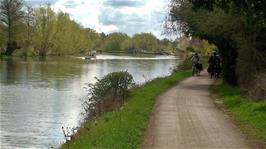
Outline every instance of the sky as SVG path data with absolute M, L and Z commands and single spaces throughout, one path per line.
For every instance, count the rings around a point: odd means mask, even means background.
M 104 33 L 121 32 L 127 33 L 127 34 L 132 36 L 136 33 L 145 32 L 150 32 L 157 36 L 157 37 L 161 39 L 165 37 L 165 35 L 162 35 L 163 29 L 163 24 L 167 11 L 168 0 L 23 0 L 29 5 L 34 6 L 38 6 L 43 4 L 50 3 L 52 7 L 55 11 L 62 11 L 70 14 L 71 18 L 85 27 L 88 27 L 94 29 L 99 33 L 104 32 Z

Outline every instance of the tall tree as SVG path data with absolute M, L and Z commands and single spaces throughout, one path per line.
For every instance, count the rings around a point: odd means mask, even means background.
M 130 37 L 127 34 L 123 33 L 115 32 L 117 33 L 112 33 L 108 35 L 108 36 L 104 38 L 103 43 L 101 49 L 105 51 L 122 51 L 122 45 L 123 41 L 124 41 Z
M 140 34 L 135 34 L 133 37 L 133 44 L 136 46 L 134 47 L 140 50 L 144 50 L 148 52 L 157 52 L 155 51 L 159 49 L 157 48 L 158 44 L 158 40 L 153 34 L 149 33 L 138 33 Z
M 5 46 L 7 38 L 4 32 L 5 28 L 5 25 L 4 27 L 1 23 L 0 26 L 0 38 L 1 36 L 0 41 L 0 53 L 4 52 L 2 50 L 4 49 L 1 49 Z
M 32 43 L 33 34 L 34 26 L 34 9 L 30 6 L 26 6 L 26 9 L 24 17 L 24 22 L 26 26 L 26 39 L 25 43 L 26 47 L 29 47 Z
M 183 31 L 186 35 L 203 38 L 216 45 L 222 58 L 223 66 L 223 73 L 225 81 L 234 85 L 239 85 L 244 89 L 248 91 L 252 94 L 259 94 L 265 98 L 265 83 L 260 88 L 256 88 L 256 82 L 265 82 L 266 78 L 261 74 L 265 74 L 266 66 L 266 22 L 266 0 L 188 0 L 171 0 L 172 4 L 170 5 L 169 22 L 168 23 L 170 27 L 174 27 L 174 31 L 179 30 Z
M 37 50 L 40 56 L 46 56 L 50 49 L 54 46 L 52 42 L 56 32 L 56 16 L 55 12 L 51 9 L 50 5 L 46 5 L 48 6 L 41 7 L 35 10 L 36 20 L 35 29 L 36 31 L 34 41 L 35 47 Z
M 89 47 L 87 47 L 91 50 L 96 50 L 96 48 L 100 46 L 101 42 L 100 44 L 101 40 L 101 35 L 94 30 L 92 29 L 87 28 L 86 30 L 87 34 L 88 41 L 89 43 Z
M 11 55 L 14 51 L 14 50 L 18 48 L 16 40 L 16 37 L 18 25 L 21 21 L 23 17 L 23 13 L 22 9 L 23 5 L 23 1 L 21 0 L 2 0 L 0 3 L 0 18 L 1 24 L 2 24 L 7 27 L 6 28 L 8 38 L 6 51 L 6 55 Z

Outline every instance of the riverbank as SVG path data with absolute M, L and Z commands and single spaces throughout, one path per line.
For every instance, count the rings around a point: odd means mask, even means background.
M 126 54 L 141 55 L 169 55 L 176 56 L 179 54 L 169 52 L 165 52 L 161 51 L 157 52 L 150 52 L 146 51 L 140 52 L 133 52 L 117 51 L 97 51 L 97 53 L 102 54 Z
M 66 143 L 62 145 L 61 149 L 78 148 L 80 149 L 85 148 L 100 148 L 121 149 L 125 149 L 140 148 L 142 143 L 145 131 L 147 127 L 152 109 L 155 102 L 155 98 L 161 93 L 175 84 L 179 81 L 191 75 L 191 71 L 180 71 L 170 76 L 163 78 L 159 78 L 152 81 L 140 87 L 131 90 L 129 98 L 127 102 L 120 108 L 112 112 L 105 113 L 94 121 L 89 121 L 83 124 L 81 128 L 71 141 Z
M 0 136 L 2 143 L 2 148 L 32 148 L 30 147 L 41 148 L 58 147 L 58 144 L 64 142 L 64 139 L 61 127 L 69 128 L 80 126 L 80 120 L 84 117 L 80 114 L 83 112 L 82 101 L 80 99 L 87 95 L 87 91 L 83 88 L 89 83 L 95 83 L 95 77 L 100 78 L 111 72 L 126 70 L 134 77 L 135 82 L 143 85 L 146 81 L 171 74 L 170 69 L 181 63 L 182 59 L 166 59 L 156 58 L 152 60 L 139 60 L 138 57 L 128 59 L 128 56 L 116 56 L 110 55 L 108 59 L 103 59 L 95 61 L 87 61 L 74 57 L 48 57 L 44 60 L 32 58 L 25 59 L 19 58 L 0 59 L 0 69 L 1 75 L 0 80 L 2 105 L 11 105 L 9 106 L 3 106 L 0 110 L 1 117 L 3 121 L 1 121 L 3 127 L 0 128 Z M 25 121 L 16 121 L 23 117 Z
M 11 56 L 7 56 L 3 54 L 0 54 L 0 58 L 3 59 L 16 58 L 25 59 L 23 60 L 30 59 L 38 59 L 43 60 L 51 58 L 56 58 L 61 57 L 59 58 L 70 57 L 84 57 L 87 55 L 84 53 L 79 54 L 57 55 L 37 56 L 39 55 L 37 55 L 27 56 L 14 54 Z M 150 53 L 134 53 L 114 51 L 115 52 L 100 52 L 96 54 L 96 56 L 103 55 L 108 55 L 125 56 L 129 56 L 148 57 L 167 56 L 180 56 L 177 54 L 161 54 L 152 52 Z
M 251 100 L 244 96 L 240 89 L 235 87 L 230 86 L 225 83 L 221 83 L 214 89 L 213 93 L 219 98 L 216 101 L 220 107 L 230 114 L 241 129 L 249 138 L 247 139 L 251 140 L 250 144 L 255 148 L 266 148 L 266 103 L 264 102 L 255 102 Z

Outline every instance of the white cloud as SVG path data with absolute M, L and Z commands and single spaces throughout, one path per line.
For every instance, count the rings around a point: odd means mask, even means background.
M 92 28 L 99 32 L 111 33 L 112 32 L 119 31 L 127 33 L 130 35 L 140 32 L 151 32 L 157 36 L 157 37 L 161 37 L 161 33 L 163 30 L 163 23 L 166 12 L 167 0 L 74 0 L 58 0 L 51 5 L 55 10 L 59 11 L 60 10 L 69 13 L 71 17 L 81 24 L 86 27 Z
M 24 0 L 25 4 L 32 6 L 36 7 L 34 6 L 36 6 L 48 4 L 53 4 L 58 0 Z
M 93 28 L 100 32 L 111 33 L 111 32 L 115 32 L 119 31 L 119 28 L 117 26 L 113 25 L 104 25 L 100 26 Z

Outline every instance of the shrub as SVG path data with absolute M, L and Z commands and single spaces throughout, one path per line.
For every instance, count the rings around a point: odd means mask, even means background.
M 103 113 L 104 112 L 112 110 L 115 107 L 122 104 L 129 91 L 129 88 L 133 87 L 134 83 L 133 76 L 126 71 L 121 71 L 119 72 L 113 72 L 108 74 L 101 79 L 96 78 L 97 82 L 94 84 L 88 84 L 88 96 L 83 105 L 84 105 L 85 111 L 90 115 L 97 116 Z
M 191 46 L 190 46 L 185 49 L 190 52 L 195 52 L 195 49 Z

